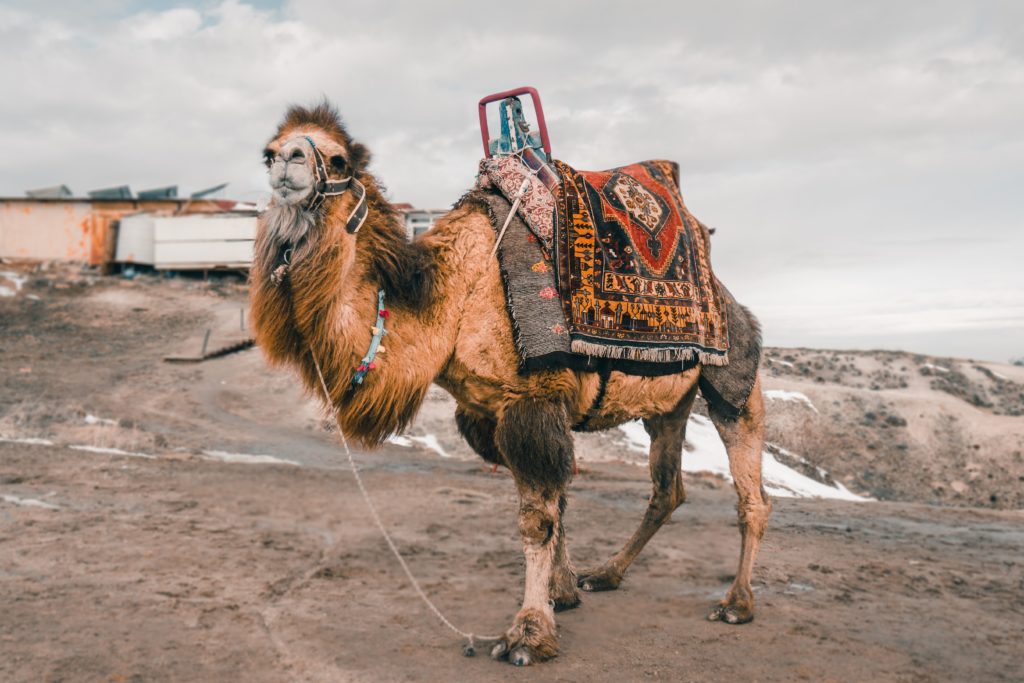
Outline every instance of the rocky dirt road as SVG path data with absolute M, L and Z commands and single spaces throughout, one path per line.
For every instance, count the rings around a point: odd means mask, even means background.
M 702 617 L 730 580 L 738 546 L 730 490 L 691 486 L 691 498 L 645 552 L 619 592 L 586 595 L 582 607 L 559 616 L 563 655 L 526 673 L 481 657 L 463 658 L 458 642 L 417 601 L 373 526 L 348 472 L 282 465 L 252 465 L 84 454 L 62 448 L 0 444 L 0 480 L 4 494 L 23 502 L 0 507 L 0 681 L 373 681 L 513 680 L 1006 681 L 1019 680 L 1024 618 L 1021 552 L 1024 532 L 1018 512 L 947 509 L 905 504 L 779 499 L 754 580 L 760 607 L 756 621 L 741 628 L 706 622 Z M 462 628 L 489 633 L 507 626 L 519 605 L 523 568 L 515 530 L 513 489 L 509 478 L 480 466 L 397 450 L 359 458 L 386 522 L 430 593 Z M 597 465 L 575 481 L 566 525 L 574 559 L 583 566 L 601 560 L 628 536 L 643 510 L 647 487 L 634 467 Z

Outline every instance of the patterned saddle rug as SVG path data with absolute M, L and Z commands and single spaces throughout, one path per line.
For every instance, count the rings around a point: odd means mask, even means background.
M 554 161 L 562 180 L 557 196 L 555 243 L 557 280 L 574 352 L 595 356 L 653 362 L 679 362 L 696 356 L 703 365 L 727 364 L 728 326 L 723 300 L 716 287 L 710 264 L 709 234 L 685 208 L 678 186 L 678 165 L 667 161 L 648 161 L 606 171 L 578 171 L 561 162 Z
M 514 320 L 522 301 L 514 302 L 509 279 L 548 281 L 542 274 L 553 269 L 551 283 L 537 294 L 544 299 L 560 298 L 565 326 L 553 325 L 567 334 L 571 353 L 621 361 L 617 365 L 671 363 L 677 372 L 680 362 L 698 361 L 708 366 L 728 363 L 728 323 L 723 299 L 710 268 L 708 231 L 687 211 L 678 188 L 678 165 L 665 161 L 650 161 L 601 172 L 578 171 L 556 160 L 557 175 L 512 156 L 483 160 L 480 175 L 510 200 L 522 190 L 518 214 L 527 224 L 543 258 L 533 263 L 514 266 L 508 260 L 522 245 L 498 248 Z M 533 275 L 522 273 L 528 265 Z

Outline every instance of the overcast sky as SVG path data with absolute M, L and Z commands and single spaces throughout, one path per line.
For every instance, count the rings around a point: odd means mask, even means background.
M 372 148 L 375 170 L 394 200 L 446 208 L 471 185 L 481 153 L 475 103 L 484 94 L 529 83 L 541 91 L 556 156 L 580 168 L 606 168 L 656 156 L 681 163 L 683 196 L 694 214 L 715 227 L 714 266 L 718 276 L 762 319 L 768 344 L 864 348 L 881 347 L 1000 360 L 1024 355 L 1024 9 L 1024 2 L 621 2 L 511 1 L 498 13 L 483 2 L 347 2 L 340 0 L 170 2 L 16 0 L 0 2 L 0 195 L 20 195 L 28 188 L 65 183 L 77 193 L 121 183 L 139 189 L 177 183 L 184 193 L 229 180 L 231 197 L 255 201 L 266 192 L 259 151 L 289 103 L 311 103 L 325 95 L 338 106 L 352 134 Z

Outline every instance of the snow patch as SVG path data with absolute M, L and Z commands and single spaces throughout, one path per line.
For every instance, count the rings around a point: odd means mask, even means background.
M 203 455 L 211 459 L 223 462 L 243 464 L 279 464 L 295 466 L 299 466 L 298 462 L 275 457 L 275 456 L 260 454 L 249 454 L 235 453 L 216 450 L 203 450 Z
M 400 435 L 392 435 L 386 441 L 398 446 L 407 448 L 412 447 L 416 444 L 420 444 L 429 449 L 435 452 L 444 458 L 449 458 L 453 457 L 442 447 L 435 434 L 427 434 L 422 436 Z
M 685 451 L 682 455 L 682 469 L 689 473 L 708 472 L 719 475 L 731 481 L 726 449 L 711 421 L 700 415 L 691 415 L 687 426 Z M 870 499 L 858 496 L 839 484 L 834 487 L 823 484 L 792 469 L 781 463 L 769 452 L 762 452 L 762 473 L 765 487 L 768 492 L 779 497 L 803 497 L 826 498 L 855 501 L 865 501 Z M 643 454 L 649 453 L 650 439 L 639 420 L 620 425 L 619 429 L 625 434 L 628 448 Z
M 155 459 L 157 456 L 138 452 L 126 451 L 121 449 L 110 447 L 102 447 L 87 445 L 69 445 L 68 448 L 75 450 L 93 453 L 102 454 L 119 455 L 149 459 Z
M 818 414 L 819 412 L 811 400 L 804 394 L 800 392 L 783 390 L 766 390 L 764 393 L 765 397 L 773 400 L 777 400 L 802 403 Z
M 27 279 L 24 275 L 13 271 L 0 271 L 0 280 L 5 280 L 10 283 L 10 286 L 6 285 L 0 285 L 0 297 L 15 297 L 22 288 Z
M 437 439 L 435 435 L 431 434 L 427 434 L 423 436 L 409 436 L 408 439 L 416 443 L 421 444 L 427 448 L 434 451 L 444 458 L 450 458 L 451 456 L 446 452 Z
M 795 367 L 794 363 L 783 360 L 769 358 L 768 361 L 774 364 L 777 364 L 792 368 Z
M 26 507 L 33 507 L 52 510 L 60 510 L 59 506 L 35 499 L 27 498 L 20 498 L 16 496 L 8 495 L 2 495 L 0 498 L 5 502 L 16 505 Z
M 29 445 L 37 445 L 52 446 L 56 444 L 48 439 L 38 438 L 21 438 L 0 436 L 0 442 L 9 443 L 15 443 Z
M 762 474 L 766 490 L 771 494 L 780 497 L 815 498 L 825 498 L 852 501 L 865 501 L 870 499 L 855 494 L 836 481 L 835 488 L 806 476 L 781 463 L 770 453 L 766 451 L 762 455 Z M 817 468 L 820 474 L 826 474 L 823 470 Z
M 943 373 L 947 373 L 950 372 L 950 368 L 930 363 L 926 363 L 921 367 L 927 368 L 931 370 Z
M 117 422 L 116 420 L 98 417 L 92 414 L 87 414 L 84 419 L 85 424 L 93 425 L 116 426 Z

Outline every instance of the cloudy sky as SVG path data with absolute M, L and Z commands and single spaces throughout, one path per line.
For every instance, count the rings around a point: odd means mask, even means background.
M 1024 31 L 1024 2 L 927 1 L 541 2 L 518 0 L 497 13 L 484 2 L 347 2 L 343 0 L 236 0 L 197 2 L 2 0 L 0 12 L 0 195 L 20 195 L 28 188 L 65 183 L 78 193 L 119 183 L 138 189 L 176 183 L 186 192 L 230 180 L 230 196 L 256 201 L 266 191 L 259 151 L 289 102 L 310 103 L 325 95 L 338 106 L 354 135 L 374 150 L 374 168 L 394 200 L 432 207 L 447 207 L 472 183 L 480 148 L 475 102 L 488 93 L 530 83 L 541 90 L 556 156 L 582 168 L 605 168 L 655 156 L 679 161 L 686 204 L 705 222 L 716 227 L 713 262 L 721 279 L 762 318 L 768 344 L 865 348 L 882 347 L 1001 360 L 1024 355 Z

